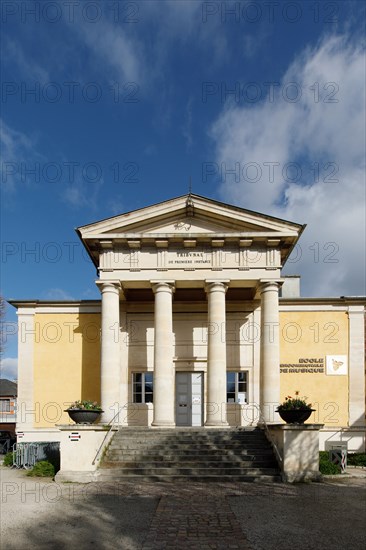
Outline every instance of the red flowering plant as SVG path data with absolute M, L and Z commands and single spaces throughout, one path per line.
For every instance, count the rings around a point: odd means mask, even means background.
M 78 400 L 74 402 L 68 407 L 68 409 L 75 410 L 87 410 L 102 411 L 102 409 L 100 405 L 95 401 L 87 400 Z
M 278 411 L 295 410 L 312 410 L 312 403 L 306 403 L 307 397 L 299 397 L 299 391 L 295 391 L 295 397 L 287 396 L 284 402 L 279 405 L 277 409 Z

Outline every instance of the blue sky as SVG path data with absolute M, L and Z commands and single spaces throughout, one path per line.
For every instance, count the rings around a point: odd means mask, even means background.
M 365 11 L 364 2 L 263 1 L 237 2 L 163 1 L 84 1 L 22 2 L 2 0 L 1 7 L 2 32 L 1 147 L 2 227 L 1 290 L 6 299 L 98 299 L 95 269 L 83 253 L 73 228 L 186 193 L 190 176 L 194 193 L 309 225 L 285 272 L 302 275 L 302 294 L 309 296 L 365 295 L 364 281 L 365 129 Z M 16 368 L 16 338 L 7 338 L 2 374 L 13 376 Z M 9 305 L 5 321 L 15 323 L 17 315 Z

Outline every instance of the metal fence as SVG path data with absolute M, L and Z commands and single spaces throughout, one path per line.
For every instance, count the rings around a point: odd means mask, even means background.
M 57 442 L 22 442 L 14 445 L 13 450 L 14 451 L 13 458 L 13 467 L 20 468 L 30 469 L 38 462 L 42 460 L 48 460 L 53 463 L 59 463 L 60 457 L 60 444 Z

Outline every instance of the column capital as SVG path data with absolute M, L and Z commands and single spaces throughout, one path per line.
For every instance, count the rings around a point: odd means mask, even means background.
M 267 291 L 278 291 L 284 282 L 284 279 L 260 279 L 257 286 L 257 290 L 258 290 L 260 294 Z
M 120 281 L 116 280 L 110 280 L 102 281 L 104 280 L 99 280 L 95 282 L 99 289 L 102 294 L 105 292 L 113 292 L 120 293 L 122 290 L 122 286 Z
M 161 291 L 167 291 L 173 293 L 175 290 L 175 281 L 173 280 L 150 280 L 150 283 L 152 287 L 154 293 Z
M 225 294 L 227 290 L 230 282 L 230 280 L 205 280 L 205 292 L 208 293 L 215 291 L 224 292 Z

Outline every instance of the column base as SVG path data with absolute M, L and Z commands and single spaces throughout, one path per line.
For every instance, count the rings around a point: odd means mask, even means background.
M 175 426 L 176 426 L 174 422 L 152 422 L 151 427 L 156 428 L 175 428 Z
M 206 427 L 214 428 L 229 427 L 229 423 L 225 421 L 206 421 L 204 425 Z

